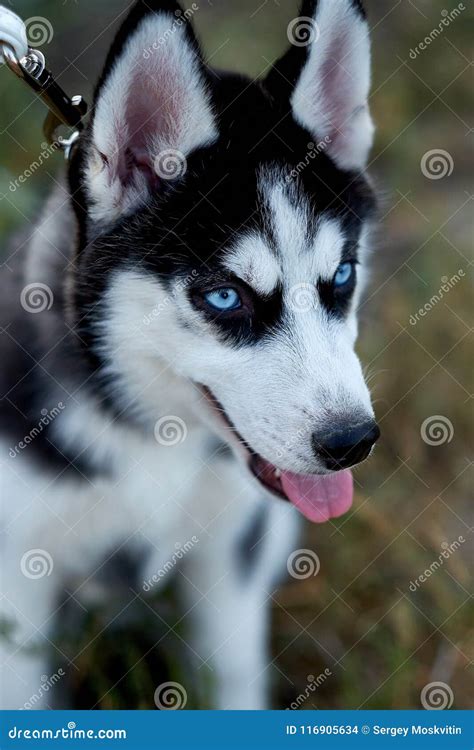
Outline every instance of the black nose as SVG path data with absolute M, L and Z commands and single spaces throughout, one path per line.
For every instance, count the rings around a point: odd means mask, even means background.
M 337 470 L 350 467 L 364 460 L 369 454 L 374 444 L 380 436 L 380 429 L 374 421 L 370 420 L 352 427 L 342 428 L 329 434 L 323 435 L 315 432 L 313 439 L 314 448 L 319 457 L 323 459 L 328 469 Z

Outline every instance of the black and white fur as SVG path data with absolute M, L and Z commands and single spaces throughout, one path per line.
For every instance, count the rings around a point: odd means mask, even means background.
M 367 104 L 370 81 L 370 54 L 367 22 L 358 0 L 305 1 L 299 15 L 316 19 L 320 38 L 308 47 L 292 46 L 264 80 L 252 82 L 241 76 L 212 71 L 205 65 L 189 22 L 176 23 L 178 5 L 168 0 L 138 1 L 113 44 L 97 89 L 90 123 L 73 154 L 66 183 L 54 192 L 28 245 L 14 247 L 2 275 L 2 542 L 2 618 L 14 624 L 9 639 L 1 640 L 1 708 L 20 708 L 38 691 L 47 663 L 59 603 L 70 580 L 87 579 L 115 549 L 132 550 L 143 562 L 139 579 L 148 580 L 172 557 L 177 542 L 199 539 L 183 560 L 179 584 L 190 629 L 187 645 L 200 668 L 204 660 L 213 671 L 213 708 L 262 708 L 268 706 L 268 598 L 297 543 L 298 515 L 293 506 L 267 494 L 246 466 L 248 447 L 285 470 L 319 473 L 325 471 L 311 438 L 337 422 L 373 418 L 369 394 L 353 347 L 357 334 L 356 312 L 366 273 L 368 227 L 375 203 L 364 172 L 374 131 Z M 200 305 L 202 289 L 233 280 L 251 297 L 252 315 L 244 319 L 213 316 Z M 331 279 L 342 258 L 358 259 L 358 284 L 341 306 L 331 298 Z M 45 283 L 55 295 L 52 307 L 36 315 L 24 310 L 19 299 L 25 286 Z M 187 171 L 175 180 L 161 179 L 153 167 L 157 156 L 170 148 L 186 157 Z M 46 550 L 55 564 L 51 574 L 33 580 L 22 573 L 21 559 L 28 550 Z M 177 416 L 186 425 L 186 439 L 173 446 L 159 445 L 154 434 L 158 419 Z M 65 408 L 14 458 L 10 451 L 38 424 L 43 410 L 52 410 L 61 402 Z M 314 305 L 307 311 L 295 311 L 288 297 L 299 284 L 315 285 Z M 290 174 L 307 158 L 308 142 L 328 145 L 295 176 Z M 233 457 L 215 449 L 215 434 L 232 447 Z M 88 588 L 81 585 L 74 594 L 79 600 Z M 46 696 L 35 707 L 51 705 Z

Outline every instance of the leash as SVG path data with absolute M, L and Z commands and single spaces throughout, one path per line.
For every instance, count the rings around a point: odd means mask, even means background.
M 69 97 L 56 81 L 51 73 L 46 67 L 45 57 L 40 51 L 29 46 L 24 22 L 14 13 L 0 4 L 0 65 L 4 64 L 31 89 L 39 96 L 49 109 L 43 127 L 44 134 L 48 143 L 63 151 L 65 158 L 69 159 L 71 151 L 83 128 L 83 119 L 87 112 L 87 104 L 80 95 Z M 56 135 L 56 131 L 62 125 L 75 129 L 68 139 Z

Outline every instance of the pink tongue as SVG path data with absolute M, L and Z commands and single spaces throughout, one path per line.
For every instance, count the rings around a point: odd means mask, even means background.
M 306 518 L 317 523 L 321 523 L 344 514 L 352 506 L 353 490 L 352 474 L 348 469 L 331 475 L 310 475 L 296 474 L 289 472 L 282 472 L 280 477 L 283 490 L 288 498 Z

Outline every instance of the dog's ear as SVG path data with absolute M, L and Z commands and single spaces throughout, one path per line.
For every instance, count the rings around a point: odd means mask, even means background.
M 186 166 L 186 158 L 193 150 L 212 143 L 217 136 L 207 71 L 190 24 L 195 5 L 184 11 L 177 3 L 166 0 L 138 0 L 120 29 L 108 55 L 103 73 L 95 92 L 92 119 L 82 149 L 82 177 L 89 217 L 94 221 L 109 223 L 132 211 L 168 180 L 183 178 Z
M 315 141 L 326 140 L 328 153 L 340 168 L 359 171 L 365 167 L 372 142 L 374 129 L 368 106 L 368 97 L 370 86 L 370 46 L 368 26 L 360 0 L 304 0 L 299 16 L 288 25 L 288 37 L 292 45 L 288 52 L 277 62 L 267 78 L 267 85 L 275 97 L 284 96 L 292 111 L 293 117 L 312 134 Z

